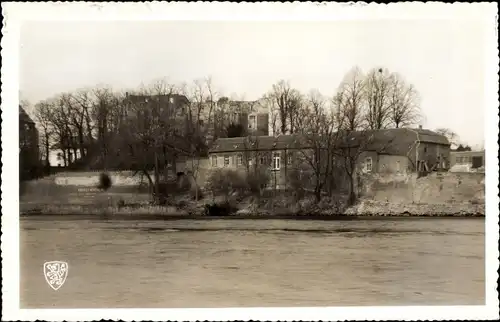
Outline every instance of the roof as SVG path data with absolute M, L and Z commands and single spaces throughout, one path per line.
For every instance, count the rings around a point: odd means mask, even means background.
M 213 144 L 209 152 L 211 153 L 222 152 L 242 151 L 249 150 L 279 150 L 295 148 L 298 146 L 305 146 L 305 144 L 300 144 L 300 137 L 296 135 L 281 135 L 276 137 L 270 136 L 253 136 L 247 137 L 225 138 L 218 138 Z
M 20 124 L 22 122 L 26 123 L 35 124 L 35 123 L 27 113 L 20 105 L 19 108 L 19 120 Z
M 344 142 L 338 145 L 346 147 L 358 147 L 364 145 L 363 149 L 367 151 L 376 151 L 381 154 L 400 155 L 406 155 L 418 139 L 422 143 L 428 143 L 446 146 L 450 145 L 446 137 L 429 130 L 419 129 L 386 129 L 384 130 L 375 130 L 363 132 L 353 132 L 348 135 L 343 137 Z M 226 138 L 221 138 L 215 141 L 210 150 L 209 153 L 232 152 L 250 150 L 280 150 L 298 148 L 306 149 L 311 147 L 305 136 L 295 134 L 291 135 L 282 135 L 275 137 L 269 136 Z
M 449 147 L 450 143 L 446 137 L 430 130 L 422 129 L 396 128 L 398 129 L 393 129 L 373 130 L 365 132 L 357 132 L 361 138 L 360 142 L 351 146 L 365 145 L 365 150 L 370 151 L 375 151 L 381 154 L 396 155 L 406 155 L 411 150 L 415 143 L 415 142 L 435 144 Z

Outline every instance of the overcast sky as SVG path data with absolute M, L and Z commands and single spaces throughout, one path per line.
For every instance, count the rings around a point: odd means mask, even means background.
M 413 20 L 409 21 L 295 22 L 90 22 L 32 22 L 23 24 L 21 31 L 20 74 L 20 89 L 22 96 L 33 104 L 61 92 L 105 83 L 116 89 L 134 88 L 158 78 L 167 77 L 176 82 L 188 82 L 197 78 L 211 76 L 218 91 L 228 96 L 235 94 L 246 99 L 256 99 L 269 90 L 273 83 L 281 79 L 289 80 L 292 86 L 306 93 L 311 89 L 318 89 L 325 95 L 332 96 L 344 75 L 356 64 L 365 72 L 374 67 L 385 67 L 400 74 L 419 91 L 422 99 L 421 106 L 426 119 L 423 125 L 428 128 L 446 127 L 455 131 L 465 143 L 475 145 L 483 143 L 484 104 L 484 27 L 476 22 L 463 20 L 446 21 Z

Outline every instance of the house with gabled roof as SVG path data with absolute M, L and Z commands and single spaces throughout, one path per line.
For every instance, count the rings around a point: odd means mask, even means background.
M 341 159 L 342 151 L 350 150 L 357 150 L 357 170 L 361 173 L 395 173 L 445 171 L 449 170 L 450 144 L 446 137 L 432 131 L 420 128 L 414 129 L 399 128 L 356 132 L 351 132 L 345 135 L 340 135 L 333 149 L 334 157 Z M 210 164 L 212 169 L 219 168 L 228 168 L 244 170 L 252 166 L 263 166 L 274 173 L 273 177 L 282 178 L 276 180 L 278 185 L 286 181 L 286 174 L 292 169 L 304 166 L 304 157 L 308 152 L 318 148 L 327 150 L 326 146 L 318 145 L 319 139 L 314 143 L 305 136 L 297 134 L 292 135 L 244 137 L 232 138 L 223 138 L 216 140 L 209 151 Z

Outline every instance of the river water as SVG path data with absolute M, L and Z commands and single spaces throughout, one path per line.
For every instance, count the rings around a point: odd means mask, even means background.
M 418 218 L 335 221 L 253 220 L 190 220 L 158 221 L 75 219 L 56 219 L 48 217 L 21 218 L 21 280 L 20 291 L 22 308 L 137 308 L 207 307 L 403 305 L 480 305 L 485 303 L 484 218 Z M 69 271 L 65 284 L 57 291 L 52 290 L 45 281 L 43 274 L 43 262 L 55 260 L 66 261 L 69 265 Z

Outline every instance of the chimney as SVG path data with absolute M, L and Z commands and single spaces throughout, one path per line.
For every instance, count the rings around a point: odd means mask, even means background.
M 422 125 L 419 125 L 419 129 L 422 129 L 423 128 Z

